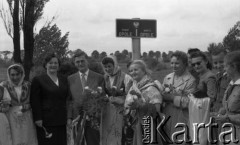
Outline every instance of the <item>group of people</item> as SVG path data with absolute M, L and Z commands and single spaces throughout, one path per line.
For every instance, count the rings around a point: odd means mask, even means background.
M 14 64 L 9 67 L 7 71 L 8 80 L 2 82 L 0 86 L 0 145 L 64 145 L 71 144 L 67 137 L 69 129 L 71 132 L 75 145 L 139 145 L 144 144 L 143 139 L 144 130 L 143 127 L 145 117 L 150 116 L 154 121 L 153 135 L 156 144 L 191 144 L 190 140 L 194 139 L 194 123 L 208 123 L 211 117 L 220 127 L 213 130 L 213 142 L 208 141 L 207 129 L 199 129 L 199 140 L 198 144 L 205 145 L 213 143 L 214 139 L 218 141 L 218 144 L 223 144 L 233 138 L 230 133 L 224 136 L 221 142 L 219 135 L 222 131 L 229 129 L 221 126 L 225 123 L 231 123 L 235 128 L 235 141 L 230 140 L 230 144 L 240 144 L 236 140 L 240 138 L 240 51 L 226 53 L 225 51 L 219 51 L 211 54 L 212 64 L 204 53 L 197 49 L 191 49 L 187 53 L 180 51 L 174 52 L 171 57 L 171 65 L 173 72 L 167 75 L 164 79 L 162 83 L 152 79 L 151 74 L 143 60 L 134 60 L 128 64 L 128 73 L 122 71 L 118 64 L 116 57 L 111 55 L 102 59 L 101 64 L 104 71 L 104 75 L 95 72 L 89 69 L 88 57 L 86 53 L 82 51 L 78 51 L 73 55 L 72 62 L 78 71 L 68 76 L 61 75 L 58 71 L 61 64 L 56 54 L 51 52 L 45 59 L 43 65 L 46 70 L 45 74 L 34 77 L 31 83 L 24 81 L 24 70 L 22 66 L 18 64 Z M 166 140 L 155 129 L 161 121 L 167 119 L 168 119 L 162 128 L 170 140 Z M 183 130 L 177 126 L 178 123 L 183 123 L 189 127 L 190 134 L 181 134 L 173 136 L 178 132 Z M 100 100 L 101 105 L 96 104 L 95 100 Z M 95 98 L 89 101 L 91 97 Z M 100 111 L 97 110 L 100 105 Z

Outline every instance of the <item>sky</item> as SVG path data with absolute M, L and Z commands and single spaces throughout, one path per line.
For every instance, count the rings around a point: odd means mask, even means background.
M 96 49 L 100 52 L 104 51 L 108 53 L 112 53 L 116 51 L 121 51 L 125 49 L 132 52 L 132 42 L 131 38 L 124 38 L 116 37 L 116 19 L 130 19 L 134 18 L 147 19 L 155 19 L 157 22 L 157 38 L 141 38 L 141 52 L 148 52 L 149 50 L 165 52 L 179 50 L 186 51 L 190 48 L 198 48 L 204 51 L 206 51 L 209 44 L 213 42 L 217 43 L 221 42 L 228 32 L 240 19 L 240 0 L 86 0 L 51 0 L 45 5 L 43 18 L 36 24 L 36 33 L 38 33 L 39 29 L 44 25 L 46 21 L 51 19 L 54 15 L 58 18 L 54 21 L 64 34 L 69 31 L 69 49 L 74 50 L 80 48 L 89 54 Z M 12 39 L 7 34 L 1 19 L 0 20 L 0 51 L 7 50 L 13 51 Z M 0 7 L 5 6 L 6 0 L 0 0 Z

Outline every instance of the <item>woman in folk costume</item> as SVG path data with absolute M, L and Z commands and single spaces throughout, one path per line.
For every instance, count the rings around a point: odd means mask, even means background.
M 235 51 L 227 54 L 224 61 L 224 64 L 227 75 L 231 78 L 231 81 L 226 90 L 224 94 L 223 101 L 223 107 L 219 110 L 218 114 L 215 118 L 216 120 L 221 122 L 224 126 L 218 126 L 221 127 L 221 133 L 217 136 L 219 136 L 218 141 L 220 145 L 225 145 L 223 144 L 232 145 L 238 145 L 240 144 L 239 139 L 240 141 L 240 56 L 240 51 Z M 226 134 L 225 139 L 223 138 L 224 132 L 228 131 L 230 133 Z
M 188 70 L 187 68 L 188 64 L 188 59 L 187 54 L 181 51 L 177 51 L 172 54 L 171 59 L 171 66 L 173 70 L 173 73 L 168 74 L 164 79 L 163 84 L 163 90 L 162 94 L 164 102 L 163 107 L 163 112 L 166 116 L 166 118 L 170 118 L 169 119 L 164 129 L 167 134 L 168 140 L 165 136 L 166 139 L 165 142 L 170 145 L 172 141 L 174 145 L 175 144 L 181 140 L 185 141 L 181 144 L 186 144 L 186 138 L 182 135 L 177 136 L 172 139 L 173 134 L 181 129 L 182 131 L 182 128 L 176 128 L 177 123 L 183 123 L 187 125 L 189 125 L 188 102 L 189 102 L 188 95 L 189 94 L 195 91 L 196 86 L 196 82 L 195 79 Z M 189 135 L 187 133 L 186 135 L 187 139 L 189 139 Z
M 121 70 L 118 64 L 115 56 L 110 55 L 104 58 L 103 57 L 102 64 L 105 71 L 104 80 L 105 78 L 105 91 L 106 93 L 109 97 L 109 103 L 103 108 L 101 124 L 101 144 L 104 145 L 121 145 L 122 138 L 123 118 L 123 107 L 126 95 L 132 84 L 132 78 L 127 74 L 122 71 Z
M 130 75 L 132 76 L 133 80 L 133 84 L 128 93 L 126 97 L 125 104 L 124 103 L 125 109 L 125 113 L 127 113 L 131 110 L 135 110 L 136 112 L 136 123 L 134 127 L 134 132 L 133 145 L 141 145 L 144 143 L 151 143 L 151 141 L 156 140 L 151 137 L 156 137 L 156 134 L 151 134 L 150 136 L 146 136 L 145 132 L 143 132 L 144 124 L 148 124 L 145 121 L 149 122 L 156 119 L 158 115 L 162 118 L 162 114 L 160 113 L 160 109 L 162 102 L 162 97 L 161 95 L 158 87 L 151 78 L 148 70 L 144 61 L 140 60 L 135 60 L 130 64 L 129 69 Z M 156 128 L 156 123 L 153 128 L 152 132 L 156 133 L 155 126 Z M 153 125 L 153 122 L 151 122 L 151 125 Z M 161 144 L 159 139 L 159 144 Z
M 208 135 L 207 128 L 202 128 L 199 130 L 199 134 L 198 135 L 199 139 L 198 141 L 195 135 L 196 135 L 194 131 L 195 126 L 193 126 L 193 123 L 203 123 L 208 124 L 210 120 L 210 108 L 215 100 L 217 90 L 216 89 L 216 80 L 215 76 L 211 71 L 211 66 L 208 60 L 206 55 L 202 52 L 196 52 L 191 55 L 191 62 L 192 66 L 198 74 L 199 81 L 198 81 L 196 93 L 195 91 L 192 96 L 191 94 L 190 97 L 189 107 L 190 123 L 190 130 L 193 142 L 193 143 L 197 144 L 206 145 L 208 144 Z
M 0 145 L 12 145 L 12 141 L 10 127 L 9 122 L 7 118 L 6 113 L 9 109 L 11 99 L 9 95 L 4 95 L 4 92 L 5 94 L 7 90 L 1 86 L 0 87 Z
M 8 91 L 4 93 L 6 98 L 8 95 L 11 99 L 9 111 L 7 113 L 11 129 L 11 130 L 13 145 L 17 145 L 21 144 L 28 145 L 37 145 L 37 140 L 35 128 L 33 121 L 29 97 L 30 99 L 30 83 L 24 80 L 25 75 L 24 74 L 24 70 L 22 66 L 22 65 L 17 64 L 13 64 L 8 68 L 7 72 L 8 80 L 3 82 L 2 83 L 3 87 Z

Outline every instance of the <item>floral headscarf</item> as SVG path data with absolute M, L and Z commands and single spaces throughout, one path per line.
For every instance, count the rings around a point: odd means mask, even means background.
M 23 66 L 20 64 L 14 64 L 10 66 L 9 66 L 7 70 L 7 76 L 9 84 L 10 85 L 16 87 L 17 86 L 21 86 L 24 80 L 25 74 L 25 72 Z M 22 75 L 21 79 L 17 85 L 13 83 L 11 79 L 10 78 L 10 69 L 14 67 L 16 67 L 16 66 L 20 68 L 22 71 L 23 72 Z
M 108 74 L 104 69 L 105 74 L 110 75 L 108 76 L 113 76 L 117 74 L 119 72 L 120 68 L 117 61 L 116 57 L 113 55 L 108 55 L 110 56 L 105 56 L 107 57 L 103 58 L 103 60 L 107 58 L 109 58 L 113 60 L 114 64 L 113 65 L 114 67 L 113 74 Z M 103 65 L 103 64 L 102 63 L 102 65 Z M 104 67 L 103 66 L 103 68 L 104 68 Z

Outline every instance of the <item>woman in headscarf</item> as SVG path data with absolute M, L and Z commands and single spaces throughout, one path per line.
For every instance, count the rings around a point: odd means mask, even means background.
M 7 113 L 8 119 L 10 124 L 11 132 L 13 143 L 13 145 L 17 145 L 21 144 L 28 145 L 37 145 L 37 140 L 35 128 L 33 121 L 31 108 L 30 103 L 30 83 L 24 80 L 25 75 L 24 72 L 22 65 L 18 64 L 13 64 L 8 68 L 7 72 L 8 80 L 3 82 L 2 83 L 3 87 L 5 87 L 7 91 L 7 92 L 3 94 L 7 95 L 5 97 L 9 96 L 11 98 L 9 111 Z
M 148 132 L 145 132 L 145 129 L 149 131 L 149 126 L 147 128 L 143 128 L 145 124 L 150 126 L 155 122 L 151 122 L 151 120 L 155 120 L 159 114 L 160 118 L 161 116 L 160 109 L 162 101 L 162 97 L 159 89 L 150 76 L 150 73 L 144 61 L 140 60 L 134 60 L 129 66 L 129 70 L 130 74 L 133 79 L 133 84 L 128 93 L 126 97 L 124 107 L 125 105 L 125 113 L 127 113 L 131 110 L 135 110 L 136 114 L 135 112 L 136 123 L 134 127 L 134 132 L 133 145 L 141 145 L 144 143 L 151 143 L 151 141 L 155 139 L 151 138 L 156 136 L 156 134 L 152 134 L 149 136 Z M 155 130 L 156 125 L 151 132 L 157 133 L 155 131 Z M 159 144 L 161 144 L 160 141 Z
M 9 122 L 7 118 L 6 113 L 9 109 L 11 98 L 8 96 L 4 95 L 4 92 L 6 92 L 6 89 L 1 86 L 0 87 L 0 129 L 1 127 L 0 134 L 0 145 L 12 145 L 12 140 L 11 135 Z
M 103 57 L 102 64 L 103 68 L 105 72 L 104 78 L 105 82 L 105 91 L 106 93 L 109 97 L 109 101 L 103 109 L 102 115 L 101 136 L 101 145 L 121 145 L 122 139 L 123 117 L 123 107 L 126 95 L 128 91 L 132 84 L 132 80 L 130 76 L 122 71 L 121 70 L 118 64 L 115 56 L 111 55 L 104 58 Z

